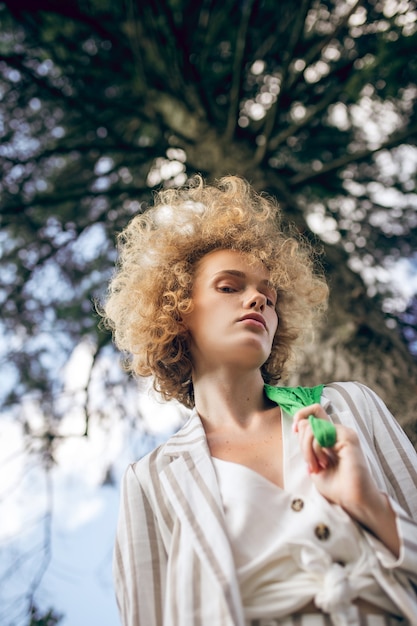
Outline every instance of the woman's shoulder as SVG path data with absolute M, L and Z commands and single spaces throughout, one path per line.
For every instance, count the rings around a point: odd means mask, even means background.
M 345 409 L 351 408 L 357 406 L 369 406 L 373 404 L 378 404 L 382 406 L 383 402 L 379 396 L 369 386 L 357 381 L 342 381 L 326 383 L 323 388 L 323 398 L 331 401 L 336 406 Z
M 409 441 L 405 436 L 402 428 L 381 397 L 372 389 L 360 382 L 334 382 L 324 386 L 322 403 L 329 414 L 341 423 L 354 428 L 365 436 L 382 440 L 401 438 L 402 445 L 409 446 Z
M 370 388 L 364 384 L 356 381 L 345 381 L 341 382 L 332 382 L 325 385 L 323 390 L 322 403 L 325 409 L 334 421 L 338 422 L 354 429 L 364 436 L 373 437 L 380 428 L 382 421 L 386 424 L 394 422 L 394 418 L 381 398 Z
M 172 460 L 172 457 L 183 451 L 188 449 L 191 443 L 195 443 L 198 440 L 205 441 L 205 433 L 197 413 L 193 411 L 184 424 L 176 431 L 170 435 L 168 439 L 146 454 L 138 460 L 130 465 L 135 473 L 156 470 L 160 470 Z

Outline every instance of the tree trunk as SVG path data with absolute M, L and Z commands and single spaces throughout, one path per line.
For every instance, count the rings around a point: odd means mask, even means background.
M 384 401 L 402 426 L 413 443 L 417 448 L 417 365 L 395 329 L 389 329 L 383 314 L 367 295 L 362 279 L 347 267 L 346 259 L 341 259 L 341 252 L 333 247 L 326 249 L 326 259 L 328 263 L 328 276 L 331 292 L 328 314 L 314 342 L 305 348 L 305 358 L 300 364 L 296 373 L 291 376 L 290 384 L 310 385 L 335 381 L 358 381 L 372 388 Z M 332 291 L 333 279 L 341 280 L 342 275 L 344 290 L 335 287 Z

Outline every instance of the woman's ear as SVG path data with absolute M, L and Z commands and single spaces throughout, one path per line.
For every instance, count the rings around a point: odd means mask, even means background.
M 179 332 L 179 334 L 183 337 L 188 341 L 189 337 L 189 329 L 186 315 L 181 315 L 178 320 Z

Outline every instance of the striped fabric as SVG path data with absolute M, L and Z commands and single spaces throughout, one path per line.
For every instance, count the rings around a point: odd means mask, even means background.
M 123 480 L 120 512 L 114 556 L 114 576 L 116 594 L 123 626 L 246 626 L 232 554 L 227 535 L 222 504 L 215 472 L 200 419 L 195 411 L 184 427 L 167 442 L 127 469 Z M 354 428 L 358 433 L 372 472 L 379 487 L 389 495 L 397 513 L 397 523 L 401 541 L 401 552 L 398 560 L 369 533 L 364 533 L 374 549 L 381 566 L 374 574 L 385 591 L 401 609 L 408 620 L 399 623 L 417 626 L 417 467 L 417 453 L 380 399 L 369 389 L 358 383 L 334 383 L 324 388 L 322 403 L 333 421 Z M 328 626 L 327 616 L 314 615 L 307 625 L 305 614 L 300 619 L 295 615 L 288 620 L 271 622 L 271 626 Z M 361 617 L 360 624 L 366 626 L 394 626 L 394 622 L 386 623 L 381 616 Z M 263 621 L 259 626 L 268 626 Z
M 285 618 L 270 620 L 253 620 L 246 626 L 333 626 L 331 620 L 327 615 L 313 614 L 307 614 L 297 613 L 293 615 Z M 405 622 L 402 618 L 398 619 L 392 616 L 387 616 L 375 614 L 359 613 L 358 616 L 360 626 L 405 626 Z

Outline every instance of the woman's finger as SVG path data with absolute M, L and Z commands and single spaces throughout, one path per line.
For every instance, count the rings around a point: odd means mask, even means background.
M 295 414 L 293 427 L 295 432 L 299 433 L 300 444 L 302 451 L 310 472 L 315 473 L 332 465 L 332 455 L 328 449 L 332 447 L 336 442 L 336 428 L 330 421 L 323 408 L 319 404 L 315 404 L 300 410 Z
M 296 433 L 297 432 L 298 424 L 303 420 L 307 420 L 310 414 L 318 418 L 324 419 L 330 421 L 326 413 L 323 408 L 320 404 L 316 403 L 302 408 L 297 411 L 294 415 L 293 422 L 293 427 Z
M 321 447 L 329 448 L 335 445 L 337 437 L 335 426 L 330 421 L 328 416 L 320 404 L 314 404 L 299 410 L 294 416 L 293 429 L 298 432 L 299 425 L 303 420 L 308 419 L 315 438 Z

